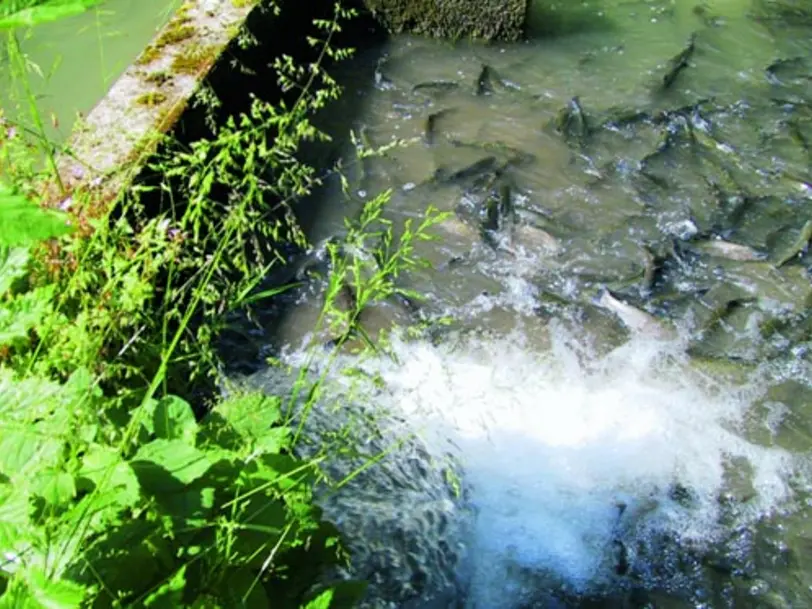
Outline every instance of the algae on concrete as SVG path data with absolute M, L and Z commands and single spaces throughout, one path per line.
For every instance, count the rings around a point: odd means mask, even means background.
M 514 41 L 523 38 L 528 5 L 528 0 L 363 0 L 365 5 L 387 30 L 394 33 L 408 32 L 453 40 L 472 38 L 491 40 Z

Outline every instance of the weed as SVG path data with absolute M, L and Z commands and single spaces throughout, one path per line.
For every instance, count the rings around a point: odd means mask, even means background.
M 311 495 L 329 446 L 307 461 L 296 457 L 305 417 L 292 418 L 293 405 L 304 395 L 304 415 L 316 406 L 322 379 L 312 382 L 302 375 L 285 397 L 239 392 L 205 410 L 178 396 L 201 379 L 216 377 L 222 365 L 213 344 L 231 312 L 249 310 L 287 288 L 260 289 L 269 270 L 286 262 L 281 249 L 287 243 L 307 244 L 290 205 L 321 183 L 323 174 L 295 159 L 302 142 L 329 139 L 311 123 L 311 117 L 340 95 L 340 88 L 324 69 L 324 60 L 349 58 L 351 51 L 333 48 L 332 36 L 353 13 L 337 5 L 333 20 L 317 20 L 319 60 L 303 68 L 287 56 L 274 62 L 283 87 L 300 92 L 295 103 L 282 107 L 255 100 L 248 112 L 215 126 L 212 136 L 186 146 L 168 140 L 153 160 L 164 204 L 159 210 L 145 208 L 145 190 L 131 187 L 116 201 L 100 200 L 96 188 L 76 190 L 61 213 L 34 204 L 38 172 L 32 158 L 37 152 L 14 127 L 0 121 L 0 165 L 5 182 L 0 188 L 0 549 L 0 602 L 15 606 L 106 607 L 139 606 L 204 607 L 232 606 L 331 607 L 341 598 L 351 602 L 363 593 L 363 585 L 345 583 L 339 592 L 322 585 L 325 568 L 345 560 L 337 532 L 322 519 Z M 382 215 L 389 192 L 370 200 L 357 222 L 348 222 L 347 248 L 332 246 L 328 297 L 319 324 L 338 332 L 333 355 L 355 336 L 377 350 L 358 320 L 365 306 L 400 293 L 397 276 L 421 265 L 412 247 L 444 216 L 431 209 L 415 228 L 409 223 L 398 236 Z M 352 306 L 339 310 L 334 296 L 347 285 L 354 292 Z M 373 251 L 372 257 L 344 257 L 348 249 Z

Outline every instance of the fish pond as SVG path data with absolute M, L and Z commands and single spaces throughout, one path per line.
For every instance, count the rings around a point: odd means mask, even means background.
M 338 70 L 347 92 L 321 124 L 335 137 L 331 160 L 342 159 L 345 181 L 334 178 L 307 206 L 320 210 L 309 228 L 314 247 L 295 267 L 302 286 L 289 293 L 270 326 L 253 334 L 267 354 L 296 365 L 313 361 L 311 347 L 336 337 L 314 332 L 330 271 L 323 244 L 346 233 L 345 218 L 356 219 L 376 193 L 392 189 L 384 214 L 398 232 L 432 206 L 449 216 L 431 229 L 437 238 L 414 246 L 432 265 L 397 278 L 408 297 L 376 304 L 363 312 L 361 322 L 370 337 L 385 329 L 422 323 L 430 332 L 393 338 L 388 355 L 340 354 L 341 362 L 363 374 L 333 377 L 333 392 L 312 418 L 313 434 L 361 413 L 359 440 L 368 451 L 387 450 L 381 462 L 323 500 L 327 514 L 356 541 L 356 563 L 346 575 L 371 579 L 369 607 L 807 607 L 812 605 L 812 369 L 809 361 L 812 252 L 812 19 L 794 4 L 768 2 L 618 1 L 550 4 L 533 16 L 540 35 L 518 45 L 451 43 L 399 35 L 361 54 Z M 253 373 L 250 382 L 279 386 L 274 369 Z M 359 160 L 360 145 L 386 150 Z M 355 250 L 346 254 L 368 259 L 373 253 Z

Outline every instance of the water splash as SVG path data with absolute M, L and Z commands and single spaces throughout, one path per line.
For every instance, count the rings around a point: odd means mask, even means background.
M 384 381 L 385 390 L 368 388 L 377 409 L 415 431 L 433 458 L 451 453 L 461 465 L 462 479 L 477 518 L 463 541 L 468 553 L 469 607 L 513 608 L 533 598 L 539 585 L 562 586 L 576 593 L 591 593 L 617 582 L 619 543 L 627 554 L 622 558 L 643 574 L 654 557 L 632 553 L 665 537 L 679 547 L 699 547 L 723 538 L 732 528 L 756 520 L 791 497 L 786 478 L 793 468 L 793 457 L 783 450 L 752 445 L 737 432 L 758 389 L 725 384 L 693 369 L 688 359 L 660 343 L 633 340 L 599 359 L 591 359 L 564 330 L 551 324 L 552 349 L 535 353 L 519 333 L 501 338 L 468 336 L 437 346 L 424 342 L 395 342 L 398 364 L 388 359 L 341 362 L 356 365 Z M 733 511 L 724 497 L 735 497 Z M 412 511 L 400 509 L 401 518 Z

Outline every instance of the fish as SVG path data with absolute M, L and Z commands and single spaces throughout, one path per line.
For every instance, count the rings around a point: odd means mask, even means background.
M 795 241 L 776 261 L 776 267 L 779 268 L 785 265 L 807 249 L 810 239 L 812 239 L 812 220 L 808 220 L 804 225 Z
M 452 81 L 428 81 L 430 82 L 420 83 L 411 88 L 414 93 L 424 93 L 430 95 L 442 95 L 459 88 L 459 83 Z
M 426 120 L 424 132 L 424 140 L 426 144 L 430 146 L 434 143 L 435 134 L 437 127 L 437 123 L 441 118 L 457 111 L 453 108 L 447 108 L 434 113 L 429 114 Z
M 505 157 L 510 166 L 517 167 L 531 163 L 536 160 L 535 155 L 502 142 L 498 141 L 474 142 L 468 142 L 456 139 L 452 139 L 448 141 L 452 146 L 460 148 L 472 148 L 479 149 Z
M 608 289 L 603 288 L 592 302 L 597 305 L 615 314 L 630 331 L 637 334 L 651 337 L 660 340 L 665 340 L 674 337 L 673 332 L 650 314 L 624 302 L 614 297 Z
M 475 84 L 475 94 L 478 96 L 495 93 L 495 89 L 494 84 L 497 83 L 504 86 L 501 80 L 496 73 L 495 70 L 486 64 L 482 64 L 481 69 Z
M 540 250 L 550 254 L 556 254 L 560 252 L 562 247 L 560 241 L 550 233 L 532 224 L 518 223 L 513 228 L 511 236 L 511 246 L 519 246 L 529 250 L 536 251 Z
M 663 89 L 667 89 L 671 87 L 681 72 L 690 65 L 689 63 L 696 50 L 696 43 L 697 33 L 693 32 L 690 37 L 686 47 L 669 61 L 668 68 L 663 76 L 661 84 Z
M 568 102 L 567 106 L 560 111 L 555 120 L 555 125 L 556 131 L 568 140 L 573 139 L 581 145 L 583 145 L 590 130 L 588 120 L 577 95 Z
M 494 172 L 498 172 L 498 162 L 496 156 L 488 156 L 477 161 L 466 167 L 450 173 L 445 168 L 440 168 L 435 171 L 434 178 L 439 181 L 444 182 L 455 182 L 475 177 Z
M 726 258 L 732 260 L 745 262 L 750 261 L 761 261 L 766 259 L 766 255 L 748 246 L 719 239 L 709 239 L 694 244 L 693 247 L 701 252 L 711 256 Z
M 380 90 L 387 90 L 394 89 L 395 86 L 391 79 L 385 75 L 382 69 L 388 59 L 387 57 L 382 57 L 377 61 L 374 73 L 374 82 L 376 87 Z

